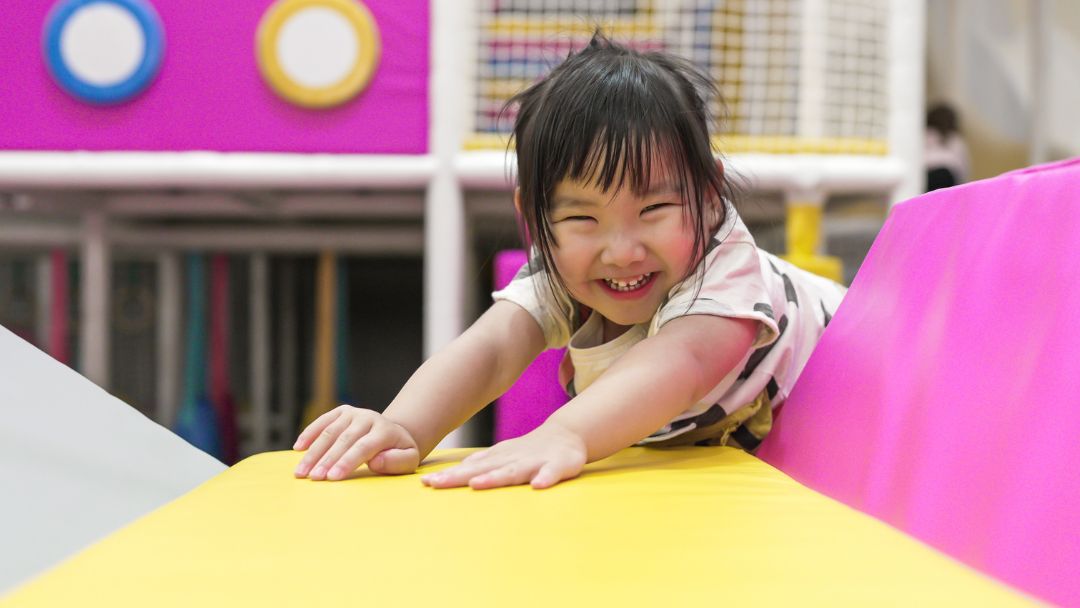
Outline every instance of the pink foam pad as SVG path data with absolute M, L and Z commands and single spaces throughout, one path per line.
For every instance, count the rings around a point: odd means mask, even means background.
M 545 351 L 529 366 L 512 388 L 497 401 L 495 408 L 495 424 L 494 439 L 500 441 L 526 434 L 544 422 L 548 416 L 569 399 L 558 383 L 558 368 L 566 349 Z M 500 251 L 495 258 L 495 287 L 500 289 L 508 284 L 517 272 L 527 261 L 526 252 L 522 250 Z
M 758 454 L 804 484 L 881 519 L 983 571 L 1053 603 L 1080 605 L 1080 344 L 1080 158 L 931 193 L 896 206 Z

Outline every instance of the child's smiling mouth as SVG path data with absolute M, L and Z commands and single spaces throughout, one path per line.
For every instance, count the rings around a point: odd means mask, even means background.
M 644 288 L 651 284 L 656 274 L 654 271 L 640 275 L 621 278 L 604 278 L 599 281 L 608 291 L 620 294 L 630 294 L 639 295 L 634 292 L 642 292 Z

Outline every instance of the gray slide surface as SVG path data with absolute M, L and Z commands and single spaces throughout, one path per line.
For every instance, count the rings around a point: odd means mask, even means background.
M 201 451 L 14 334 L 0 326 L 0 540 L 0 595 L 156 508 L 176 498 L 226 469 L 225 465 Z

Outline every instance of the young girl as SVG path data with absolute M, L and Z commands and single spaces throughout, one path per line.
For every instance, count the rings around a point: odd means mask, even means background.
M 514 127 L 519 182 L 514 199 L 534 246 L 534 256 L 507 288 L 494 294 L 495 303 L 467 331 L 418 369 L 383 413 L 343 405 L 319 418 L 301 433 L 293 449 L 308 450 L 294 474 L 316 480 L 344 478 L 360 465 L 383 474 L 411 473 L 445 435 L 503 393 L 542 350 L 570 345 L 561 380 L 573 398 L 533 432 L 472 454 L 454 467 L 421 478 L 435 489 L 468 485 L 476 489 L 523 484 L 542 489 L 579 475 L 584 465 L 631 445 L 730 445 L 753 451 L 771 427 L 773 409 L 782 403 L 844 294 L 843 288 L 760 251 L 726 196 L 726 181 L 709 142 L 707 98 L 717 92 L 705 76 L 686 61 L 661 53 L 637 53 L 599 36 L 512 101 L 521 105 Z

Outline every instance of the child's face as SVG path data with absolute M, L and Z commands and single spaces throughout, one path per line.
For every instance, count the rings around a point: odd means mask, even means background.
M 648 322 L 656 312 L 669 290 L 685 277 L 693 258 L 694 233 L 687 216 L 689 203 L 681 199 L 678 185 L 662 178 L 653 180 L 648 193 L 640 197 L 627 187 L 605 191 L 591 183 L 565 180 L 556 185 L 550 215 L 553 233 L 558 245 L 552 248 L 553 259 L 564 284 L 575 299 L 617 324 L 628 325 Z

